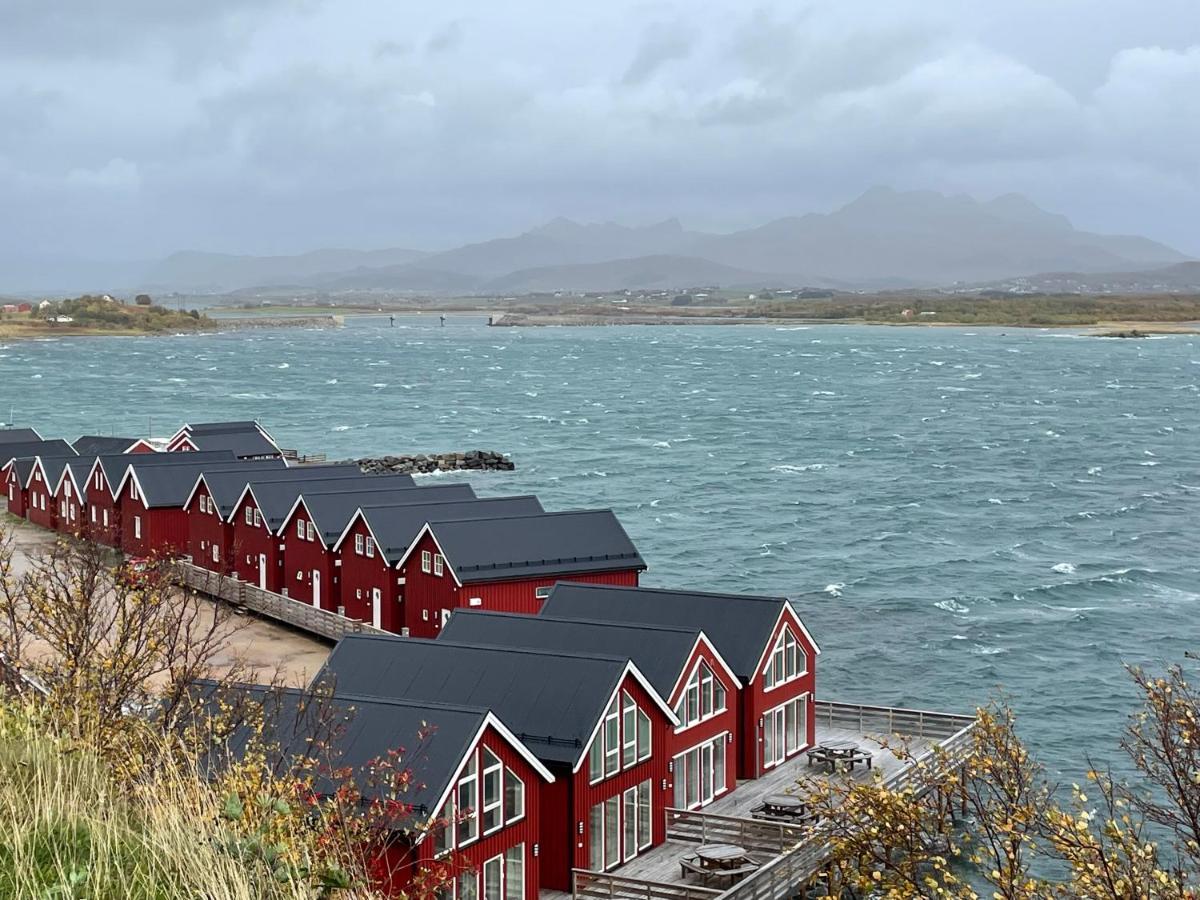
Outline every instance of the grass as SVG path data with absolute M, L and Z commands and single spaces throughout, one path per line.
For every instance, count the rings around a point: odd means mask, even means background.
M 108 335 L 119 336 L 189 332 L 212 328 L 216 324 L 204 316 L 153 305 L 144 306 L 106 301 L 100 298 L 86 296 L 56 303 L 48 311 L 22 314 L 4 314 L 0 319 L 0 338 L 23 338 L 53 336 Z M 69 323 L 46 322 L 47 315 L 70 317 L 73 321 Z
M 177 773 L 155 776 L 130 789 L 88 747 L 51 736 L 29 709 L 0 696 L 0 897 L 51 900 L 82 898 L 137 900 L 168 900 L 201 896 L 210 900 L 290 900 L 314 896 L 309 889 L 278 883 L 222 850 L 220 804 L 202 780 Z

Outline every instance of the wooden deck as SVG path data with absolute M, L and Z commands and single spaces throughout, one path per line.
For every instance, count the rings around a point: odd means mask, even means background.
M 752 820 L 751 811 L 766 795 L 792 793 L 801 779 L 828 779 L 828 772 L 818 765 L 809 766 L 803 753 L 757 779 L 739 782 L 735 790 L 698 811 L 667 810 L 667 841 L 608 873 L 576 872 L 574 896 L 586 900 L 702 900 L 706 898 L 769 900 L 790 896 L 824 858 L 823 841 L 810 829 Z M 861 749 L 873 752 L 872 767 L 889 784 L 904 782 L 912 767 L 879 745 L 879 738 L 895 734 L 905 734 L 911 751 L 919 756 L 941 743 L 948 751 L 962 745 L 972 726 L 970 718 L 935 713 L 824 703 L 818 703 L 817 740 L 852 740 Z M 708 890 L 683 876 L 679 861 L 700 843 L 732 843 L 746 848 L 752 859 L 761 865 L 760 871 L 726 891 Z M 874 776 L 864 765 L 858 765 L 850 777 L 864 782 Z M 543 892 L 543 900 L 561 900 L 562 894 Z

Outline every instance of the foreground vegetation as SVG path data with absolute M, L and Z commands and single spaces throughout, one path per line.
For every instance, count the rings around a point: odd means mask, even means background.
M 315 692 L 302 698 L 311 741 L 301 758 L 283 754 L 282 689 L 253 672 L 216 666 L 238 625 L 229 609 L 178 589 L 172 562 L 152 560 L 134 566 L 91 544 L 66 540 L 21 558 L 0 529 L 0 898 L 206 898 L 225 900 L 376 897 L 393 872 L 380 869 L 378 850 L 419 828 L 404 797 L 417 782 L 400 749 L 356 771 L 340 766 L 335 739 L 350 722 Z M 408 887 L 412 899 L 431 897 L 456 863 L 450 857 L 445 868 Z M 249 692 L 244 683 L 252 679 L 269 682 Z
M 45 310 L 36 305 L 30 313 L 7 313 L 0 317 L 0 336 L 10 338 L 58 335 L 104 334 L 119 335 L 148 335 L 198 331 L 214 327 L 212 320 L 195 310 L 188 312 L 169 309 L 152 303 L 145 297 L 146 302 L 129 304 L 103 296 L 86 295 L 76 298 L 53 302 Z

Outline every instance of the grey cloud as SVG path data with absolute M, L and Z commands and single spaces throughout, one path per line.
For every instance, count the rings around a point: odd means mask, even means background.
M 464 34 L 463 23 L 459 20 L 454 20 L 438 28 L 428 39 L 425 43 L 425 52 L 435 54 L 446 53 L 455 49 L 461 44 Z
M 656 71 L 671 61 L 684 59 L 691 53 L 693 38 L 691 30 L 681 23 L 670 24 L 659 22 L 651 25 L 645 32 L 633 58 L 623 75 L 621 80 L 624 85 L 639 85 L 653 76 Z

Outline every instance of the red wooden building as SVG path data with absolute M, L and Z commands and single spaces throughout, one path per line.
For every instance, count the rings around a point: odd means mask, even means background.
M 194 563 L 222 574 L 231 574 L 234 566 L 234 510 L 250 483 L 265 485 L 276 482 L 310 482 L 319 480 L 359 482 L 367 478 L 356 466 L 334 464 L 290 467 L 255 471 L 252 478 L 239 470 L 201 473 L 184 504 L 188 517 L 188 554 Z
M 635 586 L 646 564 L 611 510 L 586 510 L 451 520 L 430 520 L 396 564 L 404 587 L 404 625 L 412 636 L 435 637 L 453 610 L 459 607 L 536 614 L 556 581 L 567 579 L 613 585 Z
M 257 421 L 235 421 L 231 422 L 200 423 L 193 425 L 185 424 L 168 442 L 166 448 L 167 452 L 199 452 L 216 451 L 227 452 L 239 459 L 259 459 L 282 458 L 283 452 L 270 434 Z
M 347 489 L 311 491 L 307 489 L 296 499 L 277 532 L 280 544 L 283 574 L 283 592 L 294 599 L 334 612 L 342 608 L 341 591 L 342 559 L 332 548 L 344 532 L 351 516 L 364 506 L 369 507 L 427 505 L 475 498 L 474 490 L 466 482 L 440 485 L 389 489 L 357 489 L 358 485 L 346 485 Z
M 742 719 L 738 742 L 738 777 L 752 779 L 812 746 L 814 735 L 814 704 L 817 657 L 821 651 L 787 598 L 640 588 L 621 588 L 564 582 L 554 587 L 542 613 L 550 617 L 641 624 L 700 627 L 708 635 L 742 683 Z
M 80 456 L 92 458 L 98 456 L 131 453 L 145 453 L 156 452 L 155 447 L 146 440 L 141 438 L 104 435 L 84 435 L 72 442 L 72 447 Z
M 184 504 L 198 476 L 203 472 L 240 471 L 249 477 L 256 470 L 284 467 L 282 460 L 208 460 L 195 463 L 144 465 L 134 462 L 129 465 L 124 476 L 117 486 L 115 501 L 119 531 L 119 546 L 126 553 L 133 556 L 186 554 L 188 545 L 188 517 Z M 150 460 L 161 458 L 165 453 L 145 456 Z
M 676 809 L 698 809 L 725 795 L 737 786 L 736 741 L 741 729 L 741 683 L 704 632 L 696 627 L 675 627 L 461 610 L 453 612 L 439 639 L 460 643 L 604 655 L 631 659 L 674 710 L 679 725 L 667 734 L 672 804 Z
M 355 695 L 339 691 L 329 699 L 316 699 L 299 691 L 247 686 L 240 688 L 262 705 L 264 740 L 290 756 L 312 756 L 312 732 L 334 730 L 328 765 L 349 770 L 367 800 L 388 800 L 395 796 L 370 775 L 372 763 L 400 750 L 398 766 L 411 776 L 411 788 L 399 798 L 413 810 L 382 847 L 374 848 L 372 869 L 378 887 L 391 896 L 410 890 L 421 871 L 452 871 L 451 889 L 440 896 L 462 900 L 538 900 L 544 854 L 539 852 L 543 795 L 555 777 L 494 713 L 483 707 Z M 236 704 L 239 699 L 223 691 L 221 701 Z M 211 683 L 200 682 L 198 688 L 211 691 Z
M 408 622 L 405 576 L 397 567 L 421 530 L 433 518 L 449 520 L 500 515 L 540 513 L 543 508 L 535 496 L 526 496 L 466 499 L 434 504 L 370 506 L 356 510 L 333 546 L 334 563 L 339 569 L 338 601 L 344 615 L 363 621 L 370 621 L 377 627 L 400 634 Z
M 47 459 L 73 456 L 74 452 L 68 443 L 59 439 L 45 440 L 38 439 L 26 440 L 18 439 L 37 433 L 31 429 L 0 430 L 0 436 L 7 436 L 10 440 L 0 440 L 0 484 L 3 484 L 7 510 L 14 515 L 25 517 L 28 506 L 26 494 L 28 478 L 35 458 L 39 456 Z M 26 461 L 20 466 L 20 472 L 16 471 L 18 459 Z
M 459 703 L 492 709 L 556 777 L 543 789 L 540 816 L 541 886 L 558 891 L 570 891 L 572 868 L 611 870 L 665 840 L 665 808 L 669 805 L 668 772 L 668 734 L 678 723 L 673 712 L 633 662 L 614 658 L 379 636 L 348 636 L 338 643 L 316 683 L 335 682 L 338 691 L 411 700 Z

